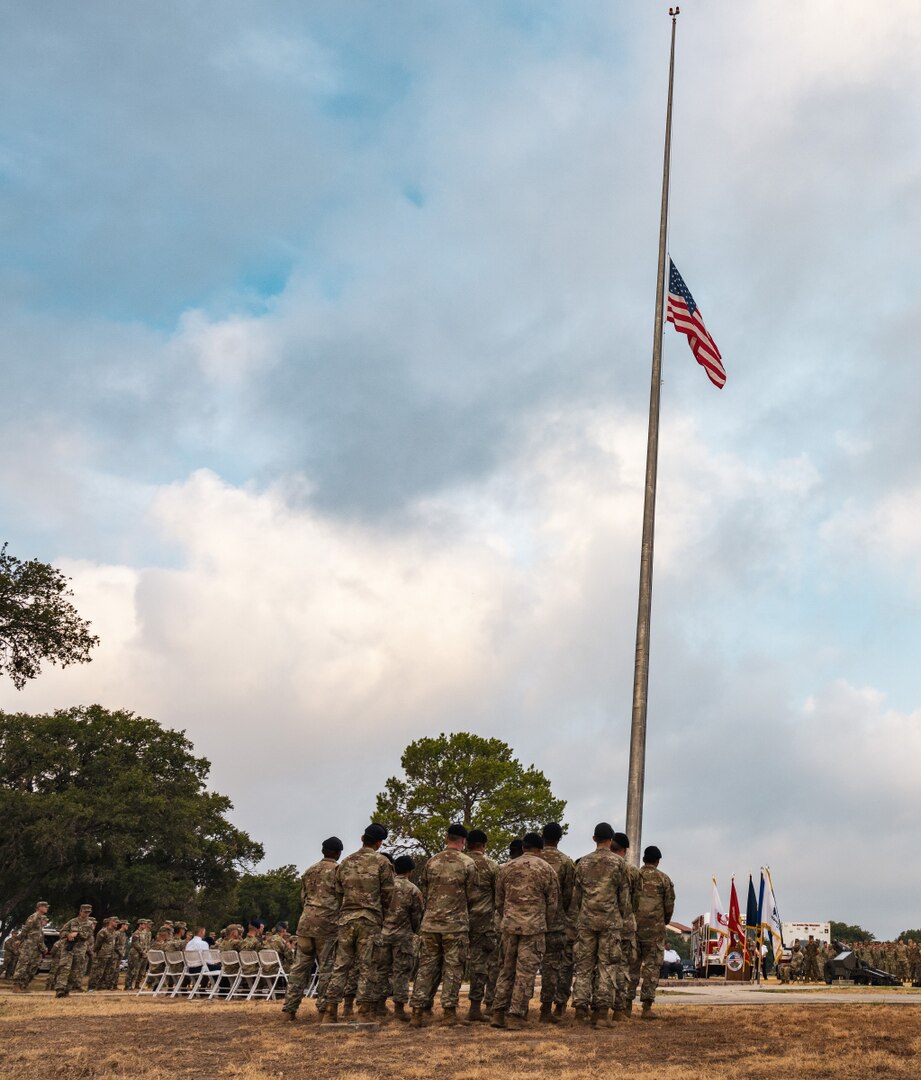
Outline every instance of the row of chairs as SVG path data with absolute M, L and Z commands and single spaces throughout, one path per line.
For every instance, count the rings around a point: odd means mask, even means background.
M 287 978 L 276 950 L 236 951 L 211 949 L 170 952 L 151 949 L 148 953 L 148 968 L 138 990 L 138 996 L 194 997 L 223 1000 L 247 1000 L 270 999 L 287 988 Z

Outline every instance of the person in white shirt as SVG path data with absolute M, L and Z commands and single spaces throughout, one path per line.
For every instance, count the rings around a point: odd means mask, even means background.
M 682 976 L 682 964 L 680 956 L 676 950 L 670 947 L 665 950 L 663 958 L 663 963 L 661 971 L 661 978 L 667 978 L 671 975 L 675 975 L 679 980 Z
M 202 926 L 197 928 L 194 936 L 185 944 L 185 951 L 206 951 L 209 947 L 208 942 L 205 940 L 206 928 Z

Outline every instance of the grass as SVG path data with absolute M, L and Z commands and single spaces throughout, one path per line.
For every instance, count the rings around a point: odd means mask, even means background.
M 296 1024 L 283 1021 L 278 1004 L 152 1001 L 119 994 L 83 995 L 59 1001 L 46 994 L 15 995 L 0 992 L 0 1077 L 4 1080 L 82 1080 L 123 1077 L 152 1080 L 199 1077 L 220 1080 L 329 1080 L 535 1080 L 602 1080 L 626 1074 L 633 1080 L 698 1080 L 732 1076 L 733 1080 L 864 1080 L 868 1077 L 917 1078 L 921 1073 L 921 1009 L 885 1004 L 786 1005 L 714 1007 L 659 1003 L 654 1024 L 640 1021 L 594 1030 L 574 1026 L 570 1019 L 553 1029 L 534 1023 L 525 1032 L 502 1032 L 481 1024 L 447 1029 L 436 1024 L 417 1032 L 392 1020 L 376 1032 L 319 1028 L 312 1003 L 305 1005 Z

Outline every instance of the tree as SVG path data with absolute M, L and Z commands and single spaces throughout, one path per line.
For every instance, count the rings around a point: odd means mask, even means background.
M 875 940 L 875 936 L 872 932 L 865 930 L 857 924 L 849 924 L 832 920 L 830 924 L 832 939 L 840 941 L 855 942 L 867 942 Z
M 921 942 L 921 929 L 909 929 L 901 932 L 896 940 L 906 942 L 910 941 Z
M 300 876 L 296 866 L 289 864 L 262 874 L 244 874 L 237 883 L 234 908 L 239 914 L 241 921 L 248 921 L 255 918 L 262 918 L 268 926 L 273 926 L 280 921 L 286 921 L 293 932 L 301 911 L 300 890 Z
M 206 790 L 209 761 L 196 756 L 184 733 L 164 729 L 156 722 L 123 710 L 109 711 L 95 704 L 38 716 L 0 713 L 0 922 L 7 924 L 26 915 L 39 896 L 49 899 L 55 920 L 73 913 L 80 902 L 91 902 L 97 915 L 197 918 L 202 895 L 229 896 L 240 875 L 263 857 L 263 847 L 229 822 L 225 815 L 233 807 L 228 797 Z
M 430 856 L 441 849 L 447 827 L 454 821 L 486 831 L 491 854 L 503 857 L 511 840 L 549 821 L 561 820 L 566 803 L 553 797 L 548 779 L 532 765 L 525 770 L 506 743 L 463 732 L 413 741 L 400 757 L 405 779 L 390 777 L 376 803 L 375 818 L 391 830 L 391 848 Z
M 8 553 L 5 543 L 0 549 L 0 674 L 7 673 L 18 690 L 38 675 L 43 660 L 65 667 L 73 663 L 89 663 L 91 649 L 98 644 L 98 637 L 89 632 L 90 623 L 82 619 L 67 598 L 73 595 L 68 587 L 69 581 L 59 570 L 37 560 L 22 561 Z

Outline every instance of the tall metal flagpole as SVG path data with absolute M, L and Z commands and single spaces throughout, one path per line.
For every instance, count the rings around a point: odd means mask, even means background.
M 662 350 L 664 310 L 666 250 L 676 21 L 680 8 L 668 9 L 672 20 L 659 246 L 646 469 L 644 509 L 640 569 L 634 681 L 626 814 L 626 832 L 631 842 L 629 853 L 633 865 L 639 865 L 645 771 L 645 757 L 653 560 Z

